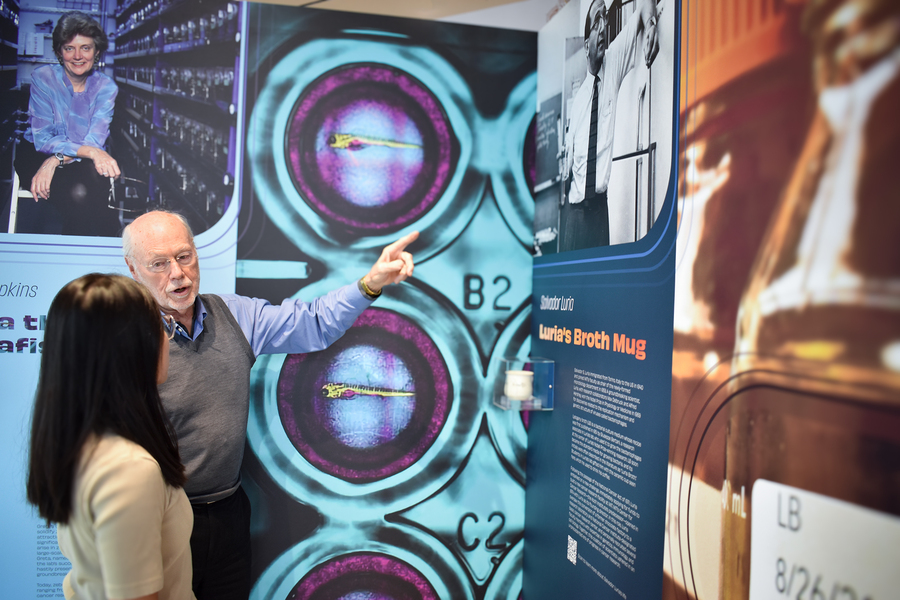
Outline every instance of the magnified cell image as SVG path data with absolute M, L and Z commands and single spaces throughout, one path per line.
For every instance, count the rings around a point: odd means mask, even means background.
M 290 355 L 285 359 L 277 386 L 278 412 L 286 434 L 297 451 L 314 466 L 326 473 L 354 483 L 365 483 L 390 477 L 415 463 L 431 446 L 447 420 L 452 392 L 446 364 L 432 340 L 414 323 L 392 311 L 369 308 L 341 339 L 326 350 L 318 353 Z
M 408 564 L 396 558 L 374 553 L 356 553 L 338 557 L 322 564 L 308 573 L 291 591 L 285 600 L 437 600 L 438 597 L 433 587 L 421 573 Z
M 293 108 L 285 140 L 285 155 L 294 185 L 307 203 L 324 218 L 338 225 L 371 234 L 395 231 L 418 219 L 436 204 L 447 185 L 458 157 L 458 147 L 445 112 L 432 93 L 411 75 L 388 65 L 353 63 L 326 73 L 308 85 Z

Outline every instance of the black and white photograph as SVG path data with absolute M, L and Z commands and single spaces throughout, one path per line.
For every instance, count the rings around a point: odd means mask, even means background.
M 639 241 L 653 227 L 665 198 L 672 156 L 676 19 L 673 10 L 666 11 L 666 3 L 653 0 L 584 0 L 568 4 L 539 35 L 539 74 L 538 89 L 539 119 L 536 164 L 534 247 L 535 256 Z

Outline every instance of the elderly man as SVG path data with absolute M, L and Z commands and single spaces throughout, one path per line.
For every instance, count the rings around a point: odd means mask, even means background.
M 571 178 L 567 199 L 561 220 L 561 251 L 609 245 L 609 219 L 607 192 L 611 170 L 617 99 L 620 87 L 627 73 L 633 68 L 639 31 L 645 30 L 644 61 L 649 66 L 658 53 L 657 16 L 655 0 L 636 0 L 637 9 L 611 44 L 607 40 L 607 12 L 604 0 L 594 0 L 587 13 L 584 28 L 584 44 L 588 66 L 588 74 L 573 100 L 569 130 L 566 137 L 566 163 L 563 171 L 566 178 Z
M 123 232 L 123 255 L 133 277 L 151 290 L 163 314 L 174 318 L 175 337 L 170 345 L 168 381 L 159 387 L 161 398 L 174 427 L 188 478 L 185 488 L 194 510 L 194 528 L 191 539 L 193 562 L 193 589 L 198 599 L 247 599 L 250 591 L 250 505 L 241 485 L 240 472 L 248 420 L 250 371 L 257 355 L 268 353 L 303 353 L 325 349 L 342 335 L 381 292 L 385 285 L 402 282 L 413 273 L 413 258 L 404 248 L 419 236 L 416 231 L 386 247 L 370 271 L 356 283 L 347 285 L 309 303 L 290 299 L 276 307 L 263 300 L 228 294 L 199 294 L 199 264 L 191 230 L 183 216 L 157 210 L 138 217 Z

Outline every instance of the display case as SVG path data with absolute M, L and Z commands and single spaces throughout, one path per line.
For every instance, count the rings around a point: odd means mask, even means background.
M 554 360 L 537 357 L 500 357 L 499 361 L 500 365 L 497 371 L 499 376 L 495 383 L 493 405 L 506 410 L 526 411 L 535 410 L 552 410 L 554 402 Z
M 216 2 L 138 0 L 119 5 L 116 11 L 114 78 L 120 87 L 111 137 L 123 174 L 146 181 L 147 196 L 135 204 L 119 207 L 130 214 L 159 207 L 181 213 L 188 218 L 195 233 L 208 229 L 222 216 L 234 196 L 239 84 L 239 55 L 242 26 L 240 5 L 236 2 Z

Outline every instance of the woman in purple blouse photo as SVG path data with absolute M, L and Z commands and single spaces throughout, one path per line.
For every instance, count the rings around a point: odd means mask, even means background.
M 16 232 L 116 236 L 120 228 L 117 211 L 107 207 L 111 179 L 121 175 L 117 161 L 105 150 L 118 89 L 112 78 L 94 69 L 108 46 L 108 38 L 98 22 L 80 11 L 66 12 L 59 18 L 52 35 L 52 48 L 60 64 L 40 67 L 33 72 L 28 112 L 29 124 L 22 141 L 17 147 L 15 164 L 22 188 L 30 188 L 35 201 L 42 205 L 40 210 L 20 210 Z

